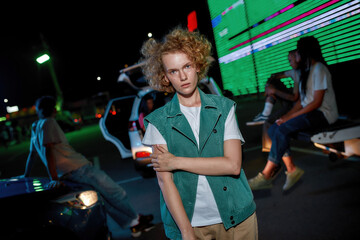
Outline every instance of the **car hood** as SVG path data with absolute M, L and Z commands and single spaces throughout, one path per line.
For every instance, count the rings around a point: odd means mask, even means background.
M 0 198 L 14 197 L 15 196 L 38 192 L 45 191 L 49 190 L 48 184 L 50 180 L 47 178 L 40 178 L 42 177 L 35 178 L 30 177 L 26 178 L 16 178 L 4 179 L 0 179 Z

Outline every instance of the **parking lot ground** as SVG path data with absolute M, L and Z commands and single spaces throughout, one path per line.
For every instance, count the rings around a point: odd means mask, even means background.
M 259 230 L 259 240 L 270 240 L 337 239 L 356 239 L 360 238 L 358 227 L 360 223 L 360 162 L 355 161 L 341 160 L 334 162 L 329 161 L 328 156 L 310 143 L 292 140 L 292 150 L 295 163 L 306 171 L 303 177 L 289 192 L 283 192 L 282 188 L 286 178 L 284 170 L 275 181 L 272 189 L 255 191 L 253 193 L 256 204 Z M 261 126 L 250 127 L 246 126 L 246 121 L 250 121 L 262 108 L 263 100 L 245 99 L 245 101 L 239 101 L 237 111 L 239 126 L 246 142 L 244 146 L 243 167 L 248 178 L 255 176 L 264 166 L 267 159 L 267 153 L 261 152 Z M 144 179 L 122 184 L 129 193 L 130 197 L 139 209 L 154 209 L 156 228 L 150 232 L 143 235 L 141 239 L 165 239 L 158 208 L 158 201 L 147 202 L 147 208 L 138 200 L 151 193 L 154 199 L 158 199 L 157 195 L 159 192 L 156 179 Z M 146 181 L 145 192 L 135 192 L 136 186 L 143 186 Z M 119 240 L 131 239 L 124 234 Z
M 274 183 L 274 188 L 267 190 L 253 191 L 257 209 L 259 232 L 259 239 L 269 240 L 290 239 L 357 239 L 360 235 L 358 230 L 360 211 L 360 181 L 359 177 L 360 171 L 360 164 L 356 162 L 345 161 L 334 164 L 329 163 L 327 156 L 316 153 L 303 152 L 301 148 L 294 151 L 297 165 L 306 171 L 302 180 L 288 192 L 283 192 L 282 187 L 285 181 L 285 173 L 281 173 Z M 144 179 L 122 184 L 129 194 L 131 200 L 139 211 L 154 213 L 156 228 L 150 232 L 143 235 L 141 239 L 165 239 L 158 208 L 158 188 L 155 179 Z M 244 169 L 248 177 L 255 176 L 265 162 L 265 158 L 259 155 L 259 150 L 247 151 Z M 121 234 L 117 233 L 118 240 L 131 239 L 126 231 Z
M 344 160 L 332 163 L 322 151 L 311 144 L 299 141 L 292 141 L 291 145 L 295 163 L 306 171 L 299 183 L 286 193 L 281 190 L 285 180 L 285 172 L 281 173 L 275 181 L 273 189 L 254 191 L 254 197 L 257 207 L 257 212 L 260 240 L 313 240 L 327 240 L 360 239 L 360 233 L 358 229 L 360 225 L 360 162 Z M 100 168 L 106 172 L 125 189 L 135 209 L 140 213 L 153 214 L 156 228 L 142 235 L 139 239 L 159 240 L 166 239 L 161 220 L 159 206 L 159 189 L 156 178 L 143 179 L 134 169 L 131 159 L 120 159 L 118 150 L 110 143 L 104 140 L 98 126 L 89 126 L 74 133 L 69 134 L 70 142 L 78 152 L 80 152 L 90 159 L 98 158 Z M 255 176 L 266 165 L 267 153 L 261 152 L 261 126 L 249 127 L 245 125 L 246 121 L 250 121 L 263 108 L 263 101 L 256 99 L 238 101 L 237 115 L 240 129 L 246 141 L 244 145 L 243 167 L 248 178 Z M 11 154 L 4 154 L 4 150 L 0 148 L 0 170 L 3 174 L 0 178 L 15 174 L 20 175 L 24 168 L 27 149 L 26 143 L 23 149 L 17 149 Z M 113 233 L 114 240 L 126 240 L 133 239 L 128 229 L 122 229 L 110 219 L 109 226 Z

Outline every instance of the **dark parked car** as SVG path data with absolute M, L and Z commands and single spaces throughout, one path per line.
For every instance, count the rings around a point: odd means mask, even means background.
M 20 178 L 0 179 L 0 202 L 1 222 L 0 239 L 57 239 L 100 240 L 110 239 L 106 221 L 106 215 L 103 203 L 99 194 L 88 186 L 77 184 L 70 182 L 64 182 L 66 185 L 58 188 L 48 188 L 49 179 L 45 178 L 31 178 Z

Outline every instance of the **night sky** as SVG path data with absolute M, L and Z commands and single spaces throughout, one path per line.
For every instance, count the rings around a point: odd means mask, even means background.
M 38 96 L 55 94 L 48 66 L 36 63 L 35 59 L 44 52 L 41 39 L 42 35 L 49 48 L 55 70 L 65 101 L 75 101 L 92 96 L 103 91 L 109 91 L 112 97 L 121 95 L 124 85 L 115 82 L 119 75 L 119 70 L 123 68 L 125 64 L 131 65 L 139 61 L 141 44 L 148 39 L 147 32 L 152 32 L 154 38 L 159 39 L 176 26 L 187 26 L 187 14 L 196 9 L 198 21 L 198 29 L 212 40 L 211 23 L 206 0 L 193 1 L 189 0 L 176 1 L 153 0 L 155 1 L 120 1 L 112 4 L 102 3 L 75 5 L 66 3 L 36 6 L 14 6 L 7 8 L 2 8 L 3 12 L 0 19 L 3 24 L 0 34 L 0 116 L 4 115 L 5 107 L 3 99 L 8 98 L 8 106 L 18 105 L 20 108 L 32 106 Z M 96 81 L 98 76 L 102 77 L 102 81 Z

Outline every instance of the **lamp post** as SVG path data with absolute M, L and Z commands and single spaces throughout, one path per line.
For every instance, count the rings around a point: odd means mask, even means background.
M 44 39 L 43 35 L 41 33 L 41 39 L 43 47 L 47 53 L 44 54 L 38 57 L 36 60 L 39 64 L 42 64 L 47 63 L 49 68 L 50 73 L 54 86 L 56 92 L 56 96 L 57 100 L 56 107 L 57 111 L 61 112 L 62 110 L 63 99 L 63 95 L 57 79 L 57 78 L 53 64 L 49 54 L 48 55 L 49 49 L 48 51 L 49 48 L 47 44 Z

